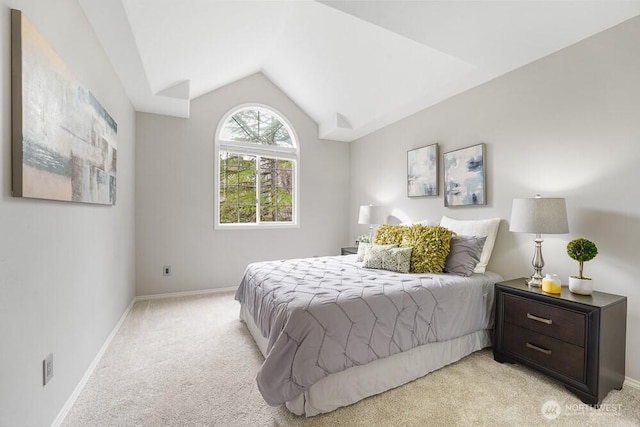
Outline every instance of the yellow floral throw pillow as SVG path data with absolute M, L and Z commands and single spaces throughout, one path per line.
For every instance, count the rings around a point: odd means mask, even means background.
M 454 233 L 446 228 L 439 226 L 426 226 L 418 224 L 410 226 L 384 225 L 378 227 L 374 241 L 375 244 L 395 244 L 401 247 L 412 247 L 410 266 L 410 272 L 415 273 L 439 273 L 443 271 L 446 259 L 450 250 L 450 242 Z
M 373 243 L 379 245 L 386 245 L 391 244 L 399 246 L 402 242 L 405 232 L 409 227 L 405 226 L 384 224 L 378 227 L 374 238 Z

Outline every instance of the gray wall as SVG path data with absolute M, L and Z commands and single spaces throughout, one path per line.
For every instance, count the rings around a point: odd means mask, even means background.
M 534 237 L 507 232 L 512 198 L 540 194 L 567 198 L 571 231 L 570 235 L 544 237 L 545 270 L 566 277 L 578 269 L 563 251 L 568 239 L 584 236 L 597 242 L 601 254 L 585 266 L 597 289 L 629 296 L 627 375 L 640 380 L 639 288 L 635 281 L 640 275 L 634 243 L 640 240 L 640 204 L 635 187 L 640 180 L 640 52 L 634 43 L 640 39 L 640 22 L 638 18 L 381 130 L 350 145 L 317 139 L 317 126 L 262 74 L 251 76 L 192 101 L 190 120 L 135 113 L 75 0 L 39 1 L 1 0 L 0 21 L 6 24 L 0 34 L 0 134 L 4 142 L 0 151 L 3 179 L 0 211 L 0 425 L 49 425 L 55 418 L 135 294 L 141 295 L 236 286 L 246 264 L 258 260 L 333 254 L 367 229 L 356 224 L 359 204 L 378 203 L 392 207 L 403 220 L 439 219 L 443 214 L 458 218 L 504 217 L 490 268 L 508 278 L 529 274 Z M 92 91 L 118 123 L 118 204 L 113 207 L 16 199 L 10 197 L 10 8 L 20 8 L 56 49 L 76 76 Z M 301 228 L 284 230 L 213 230 L 213 138 L 218 121 L 232 106 L 254 101 L 275 107 L 292 122 L 301 144 Z M 406 198 L 406 150 L 439 141 L 442 152 L 482 142 L 487 144 L 489 204 L 484 208 L 444 209 L 442 197 L 413 199 Z M 55 377 L 46 387 L 42 387 L 42 358 L 51 351 L 55 358 Z M 161 266 L 173 266 L 173 276 L 162 277 Z
M 181 119 L 145 113 L 137 113 L 136 160 L 136 274 L 138 295 L 155 294 L 237 286 L 248 262 L 320 255 L 340 254 L 340 247 L 348 243 L 349 144 L 318 139 L 317 125 L 262 74 L 255 74 L 191 101 L 191 119 Z M 291 123 L 299 139 L 300 151 L 300 228 L 270 230 L 214 230 L 214 138 L 217 127 L 224 114 L 236 106 L 250 101 L 271 106 L 283 114 Z M 163 265 L 172 265 L 172 276 L 162 276 Z
M 80 8 L 75 0 L 37 1 L 0 0 L 0 112 L 0 123 L 2 190 L 0 197 L 0 426 L 47 425 L 52 423 L 134 296 L 134 111 Z M 21 9 L 53 46 L 79 80 L 92 91 L 118 124 L 117 204 L 115 207 L 11 198 L 11 186 L 10 8 Z M 51 351 L 54 355 L 54 377 L 46 387 L 42 387 L 42 360 Z
M 354 236 L 367 230 L 356 224 L 358 204 L 373 202 L 395 208 L 397 216 L 416 221 L 428 218 L 438 222 L 442 215 L 463 219 L 499 217 L 503 219 L 489 268 L 508 278 L 530 275 L 534 235 L 510 233 L 508 228 L 512 199 L 518 197 L 532 197 L 537 193 L 550 197 L 566 197 L 571 234 L 544 236 L 543 250 L 546 273 L 558 273 L 566 285 L 569 275 L 577 273 L 577 264 L 566 255 L 564 248 L 570 239 L 580 237 L 592 239 L 599 247 L 599 256 L 585 264 L 585 274 L 593 278 L 597 290 L 628 296 L 627 341 L 627 376 L 640 381 L 640 287 L 638 283 L 640 272 L 637 244 L 640 240 L 640 94 L 640 18 L 636 18 L 614 28 L 414 115 L 353 143 L 351 147 L 351 193 L 350 234 Z M 473 208 L 443 208 L 442 188 L 439 197 L 410 199 L 406 195 L 406 150 L 438 142 L 442 153 L 482 142 L 486 143 L 488 206 Z

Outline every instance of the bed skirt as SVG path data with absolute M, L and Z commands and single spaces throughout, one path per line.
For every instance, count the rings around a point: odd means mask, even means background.
M 347 406 L 363 399 L 383 392 L 407 383 L 461 359 L 474 352 L 491 345 L 491 330 L 485 329 L 449 341 L 428 343 L 386 358 L 376 360 L 364 365 L 354 366 L 343 371 L 332 374 L 320 380 L 295 399 L 286 402 L 287 409 L 297 415 L 311 416 L 332 411 L 340 407 Z M 267 339 L 263 337 L 244 304 L 241 304 L 240 318 L 245 324 L 264 357 L 266 355 Z

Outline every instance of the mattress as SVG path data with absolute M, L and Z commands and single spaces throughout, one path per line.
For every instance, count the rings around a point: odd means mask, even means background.
M 308 415 L 325 411 L 333 405 L 326 406 L 310 403 L 315 392 L 325 380 L 381 364 L 397 364 L 397 360 L 404 359 L 403 365 L 421 351 L 432 351 L 447 356 L 419 368 L 418 375 L 440 367 L 489 344 L 488 331 L 492 324 L 493 284 L 502 278 L 491 272 L 464 277 L 441 274 L 402 274 L 379 270 L 362 269 L 355 261 L 355 255 L 254 263 L 248 266 L 235 298 L 243 305 L 241 316 L 246 321 L 252 334 L 261 347 L 265 360 L 257 376 L 258 387 L 267 403 L 274 405 L 285 403 L 293 412 Z M 396 375 L 390 384 L 377 385 L 364 392 L 374 394 L 394 386 L 399 377 L 404 383 L 414 378 L 415 373 Z M 363 393 L 359 391 L 346 399 L 347 404 Z

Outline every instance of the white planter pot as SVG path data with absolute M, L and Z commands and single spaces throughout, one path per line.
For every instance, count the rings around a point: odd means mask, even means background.
M 591 295 L 593 292 L 593 279 L 582 279 L 575 277 L 571 276 L 569 279 L 569 290 L 573 293 L 583 295 Z

